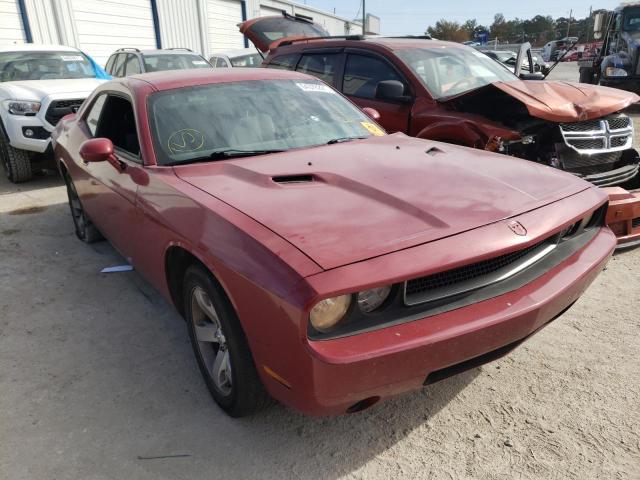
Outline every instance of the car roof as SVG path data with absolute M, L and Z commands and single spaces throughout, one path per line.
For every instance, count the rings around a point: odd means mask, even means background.
M 32 51 L 60 51 L 77 52 L 81 51 L 75 48 L 63 45 L 45 44 L 17 44 L 13 45 L 4 46 L 0 47 L 0 52 L 9 52 Z
M 158 91 L 210 84 L 260 80 L 274 80 L 291 79 L 320 81 L 315 77 L 297 72 L 285 70 L 261 68 L 244 68 L 240 69 L 194 69 L 165 71 L 140 74 L 113 80 L 113 82 L 128 84 L 131 88 L 136 89 L 135 82 L 143 82 L 150 85 Z
M 396 50 L 419 48 L 424 49 L 449 48 L 471 49 L 475 50 L 474 48 L 459 43 L 432 39 L 418 38 L 408 36 L 402 37 L 357 36 L 348 36 L 344 37 L 330 37 L 326 38 L 320 37 L 311 37 L 307 39 L 303 38 L 295 39 L 290 42 L 285 38 L 281 47 L 286 47 L 290 45 L 311 46 L 324 43 L 345 42 L 350 45 L 357 45 L 361 47 L 367 44 L 373 44 L 382 46 L 391 51 Z

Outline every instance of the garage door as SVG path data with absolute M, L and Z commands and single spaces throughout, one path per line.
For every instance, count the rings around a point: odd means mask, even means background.
M 155 31 L 150 0 L 72 0 L 73 15 L 77 31 L 79 47 L 92 56 L 99 64 L 104 65 L 110 54 L 119 47 L 135 47 L 141 49 L 156 49 Z
M 241 2 L 236 0 L 207 0 L 207 11 L 208 23 L 207 21 L 209 48 L 212 53 L 214 52 L 232 49 L 244 48 L 244 38 L 238 29 L 237 24 L 242 22 L 242 9 Z
M 25 39 L 23 29 L 20 13 L 17 0 L 0 0 L 0 46 L 11 45 L 17 43 L 24 43 Z

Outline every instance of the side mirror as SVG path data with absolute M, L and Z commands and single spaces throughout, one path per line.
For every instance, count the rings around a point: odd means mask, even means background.
M 397 80 L 385 80 L 379 82 L 376 87 L 375 98 L 379 100 L 386 100 L 404 103 L 407 103 L 411 101 L 410 97 L 404 95 L 405 87 L 403 83 Z
M 113 156 L 114 152 L 112 141 L 106 138 L 95 138 L 84 141 L 81 145 L 79 152 L 82 159 L 88 163 L 108 161 Z
M 381 117 L 380 113 L 375 109 L 368 107 L 364 107 L 362 110 L 367 116 L 377 122 Z

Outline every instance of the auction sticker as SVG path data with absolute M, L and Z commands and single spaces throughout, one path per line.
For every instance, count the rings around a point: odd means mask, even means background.
M 80 55 L 63 55 L 62 54 L 61 59 L 66 62 L 71 62 L 84 61 L 84 57 Z
M 370 122 L 360 122 L 362 126 L 368 130 L 372 135 L 377 136 L 384 136 L 385 132 L 375 124 Z
M 296 85 L 301 89 L 306 92 L 315 92 L 334 93 L 334 91 L 328 86 L 324 84 L 320 83 L 306 83 L 296 82 Z
M 192 64 L 197 65 L 206 65 L 207 63 L 206 61 L 202 60 L 194 60 L 193 59 Z

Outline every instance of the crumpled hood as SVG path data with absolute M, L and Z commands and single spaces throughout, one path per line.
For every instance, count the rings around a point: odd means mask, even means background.
M 593 186 L 571 175 L 542 165 L 497 154 L 394 134 L 365 140 L 256 157 L 175 167 L 176 176 L 231 205 L 287 240 L 326 270 L 428 242 L 485 225 L 532 210 Z M 313 181 L 305 182 L 293 175 L 312 175 Z M 505 226 L 505 236 L 514 234 Z M 426 153 L 433 146 L 436 150 Z
M 571 82 L 531 80 L 526 82 L 518 80 L 511 82 L 497 82 L 492 85 L 519 100 L 524 104 L 532 116 L 555 122 L 574 122 L 598 118 L 619 111 L 640 100 L 639 96 L 633 93 L 607 87 Z
M 19 100 L 40 101 L 46 97 L 53 94 L 73 94 L 79 98 L 85 98 L 99 85 L 106 80 L 92 78 L 84 79 L 37 80 L 6 82 L 0 83 L 0 91 L 5 89 L 7 98 Z

